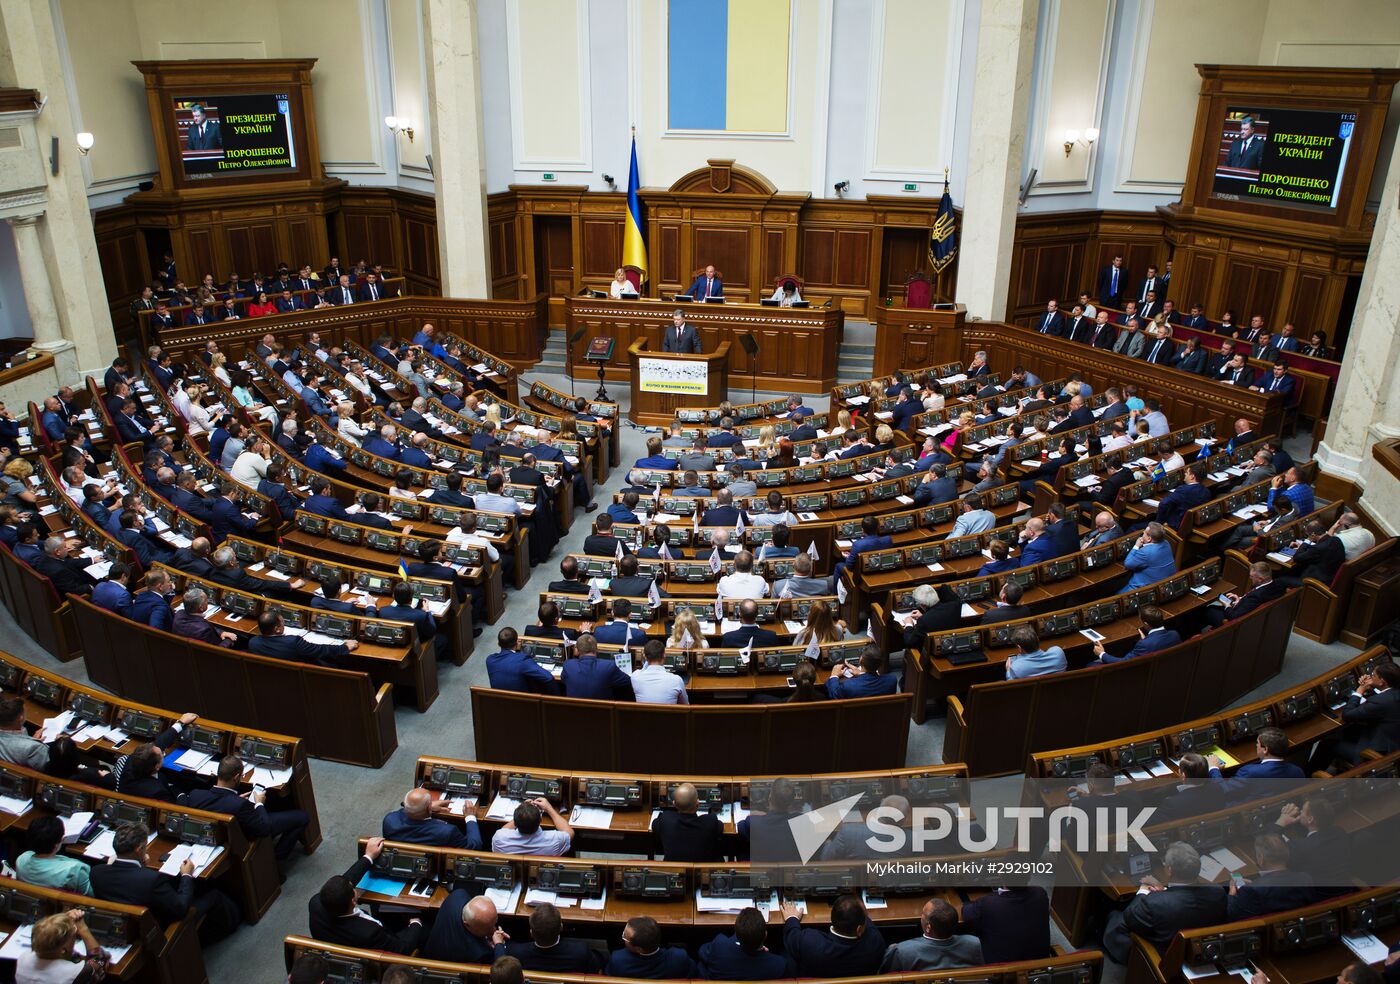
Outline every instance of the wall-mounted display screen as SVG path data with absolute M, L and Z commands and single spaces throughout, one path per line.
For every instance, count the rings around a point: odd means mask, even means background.
M 184 176 L 188 180 L 215 179 L 237 179 L 243 176 L 296 171 L 298 167 L 290 98 L 285 94 L 239 94 L 201 97 L 176 97 L 173 101 L 175 129 Z
M 1354 133 L 1356 114 L 1352 113 L 1257 107 L 1228 107 L 1217 150 L 1212 197 L 1227 201 L 1248 202 L 1331 212 L 1338 207 L 1343 176 Z

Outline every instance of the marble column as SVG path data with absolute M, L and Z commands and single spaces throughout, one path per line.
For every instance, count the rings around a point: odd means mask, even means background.
M 1029 114 L 1038 10 L 1038 0 L 982 0 L 976 49 L 972 117 L 976 122 L 969 145 L 958 262 L 956 300 L 966 304 L 969 315 L 991 320 L 1005 319 L 1019 186 Z
M 29 0 L 0 0 L 0 17 L 5 29 L 0 34 L 0 64 L 13 85 L 40 90 L 47 100 L 44 111 L 34 120 L 37 137 L 47 159 L 51 137 L 59 140 L 59 167 L 57 176 L 45 169 L 47 201 L 42 222 L 31 228 L 37 235 L 51 296 L 48 310 L 55 312 L 63 337 L 75 345 L 75 372 L 100 374 L 116 355 L 116 344 L 75 137 L 75 128 L 59 54 L 51 4 Z M 30 297 L 31 313 L 36 329 L 45 315 Z M 16 226 L 16 237 L 25 234 Z
M 436 193 L 437 229 L 441 291 L 444 296 L 486 298 L 490 295 L 489 248 L 487 237 L 485 152 L 477 36 L 477 0 L 423 0 L 428 86 L 430 144 Z
M 1393 282 L 1395 269 L 1400 269 L 1400 145 L 1396 146 L 1389 163 L 1382 197 L 1347 342 L 1342 370 L 1329 411 L 1325 437 L 1318 447 L 1317 459 L 1323 472 L 1359 484 L 1366 490 L 1360 503 L 1375 520 L 1394 533 L 1400 532 L 1400 483 L 1370 455 L 1373 443 L 1400 437 L 1400 374 L 1395 371 L 1400 362 L 1400 288 Z
M 13 232 L 20 276 L 34 334 L 34 348 L 48 352 L 72 346 L 63 336 L 56 309 L 54 295 L 44 260 L 43 249 L 38 230 L 39 215 L 9 217 L 7 221 Z

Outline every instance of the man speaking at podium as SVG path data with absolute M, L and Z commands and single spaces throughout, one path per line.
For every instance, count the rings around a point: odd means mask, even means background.
M 703 302 L 712 297 L 723 297 L 723 286 L 721 278 L 717 275 L 715 267 L 711 264 L 706 266 L 702 275 L 697 276 L 686 293 L 697 302 Z
M 662 351 L 669 353 L 690 353 L 699 354 L 701 350 L 701 344 L 696 329 L 685 321 L 684 313 L 679 308 L 673 312 L 673 325 L 664 330 Z

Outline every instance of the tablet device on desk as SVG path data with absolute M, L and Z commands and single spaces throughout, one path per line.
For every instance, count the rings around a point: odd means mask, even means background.
M 705 303 L 716 303 L 721 304 L 725 303 L 725 298 L 722 296 L 707 296 L 705 299 Z
M 686 294 L 674 294 L 672 300 L 675 303 L 692 303 L 694 300 L 693 296 Z
M 636 292 L 621 292 L 618 298 L 623 299 L 634 300 L 639 298 L 641 296 Z

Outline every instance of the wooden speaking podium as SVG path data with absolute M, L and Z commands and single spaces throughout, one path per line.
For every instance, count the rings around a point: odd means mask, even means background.
M 721 342 L 715 352 L 696 354 L 665 353 L 649 350 L 647 338 L 638 338 L 627 348 L 631 390 L 631 406 L 629 417 L 634 423 L 645 426 L 665 425 L 673 419 L 678 407 L 714 406 L 728 398 L 728 362 L 730 345 L 728 341 Z M 659 391 L 658 386 L 674 386 L 677 391 Z M 679 387 L 691 387 L 682 392 Z

